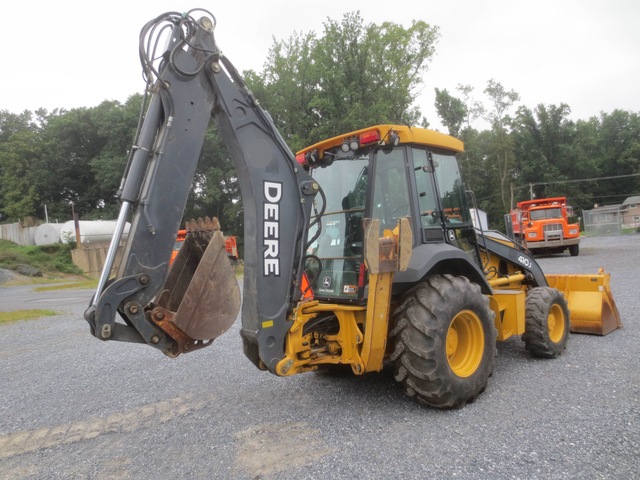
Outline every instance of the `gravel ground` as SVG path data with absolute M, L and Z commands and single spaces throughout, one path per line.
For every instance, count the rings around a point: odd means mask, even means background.
M 602 266 L 612 275 L 612 287 L 625 327 L 604 337 L 573 334 L 566 352 L 555 361 L 530 358 L 519 338 L 498 344 L 497 366 L 487 389 L 476 402 L 457 411 L 443 411 L 422 407 L 404 396 L 389 370 L 361 377 L 306 374 L 284 379 L 256 370 L 242 354 L 237 325 L 210 348 L 171 360 L 148 347 L 111 342 L 103 343 L 90 336 L 77 301 L 66 303 L 60 316 L 0 326 L 0 478 L 66 479 L 71 478 L 115 478 L 148 479 L 168 478 L 245 479 L 336 478 L 379 479 L 390 478 L 495 479 L 640 478 L 640 332 L 638 283 L 640 235 L 584 239 L 579 257 L 559 256 L 538 259 L 545 273 L 592 273 Z M 12 295 L 12 287 L 0 287 L 0 302 Z M 90 291 L 77 291 L 79 298 L 92 296 Z

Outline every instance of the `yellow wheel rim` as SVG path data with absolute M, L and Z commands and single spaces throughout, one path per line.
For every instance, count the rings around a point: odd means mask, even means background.
M 469 310 L 463 310 L 456 315 L 451 322 L 447 333 L 446 344 L 447 359 L 450 367 L 453 373 L 460 377 L 469 377 L 476 371 L 480 364 L 484 353 L 485 338 L 481 320 L 475 313 Z
M 565 331 L 565 321 L 564 314 L 561 307 L 557 304 L 553 304 L 549 310 L 549 314 L 547 318 L 547 324 L 549 337 L 552 342 L 557 343 L 561 341 L 564 335 Z

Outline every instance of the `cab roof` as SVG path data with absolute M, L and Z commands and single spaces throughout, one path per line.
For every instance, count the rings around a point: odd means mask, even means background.
M 352 139 L 369 138 L 375 138 L 374 131 L 378 134 L 376 142 L 383 144 L 389 144 L 392 132 L 398 135 L 400 144 L 417 144 L 427 146 L 440 148 L 457 152 L 464 152 L 464 147 L 463 142 L 449 135 L 439 132 L 419 127 L 412 127 L 401 125 L 387 125 L 377 125 L 339 135 L 322 141 L 307 147 L 297 152 L 297 156 L 316 150 L 322 152 L 333 148 L 338 147 Z

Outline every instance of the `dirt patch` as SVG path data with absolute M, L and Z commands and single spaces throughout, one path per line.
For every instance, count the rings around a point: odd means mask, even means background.
M 274 474 L 283 472 L 288 469 L 302 467 L 315 461 L 335 451 L 334 447 L 330 449 L 323 441 L 319 430 L 311 427 L 306 422 L 282 422 L 280 423 L 267 423 L 258 425 L 237 433 L 235 437 L 240 443 L 237 454 L 236 461 L 238 467 L 256 478 L 268 478 Z
M 153 427 L 207 406 L 214 397 L 208 396 L 196 398 L 192 394 L 180 397 L 158 402 L 127 411 L 115 413 L 107 417 L 92 418 L 82 421 L 38 429 L 21 431 L 0 435 L 0 459 L 52 447 L 86 441 L 112 432 L 133 432 L 140 429 Z

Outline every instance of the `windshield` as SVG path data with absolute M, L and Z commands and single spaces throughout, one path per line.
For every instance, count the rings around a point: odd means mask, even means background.
M 530 210 L 530 220 L 555 219 L 562 218 L 561 208 L 547 208 L 549 209 Z

